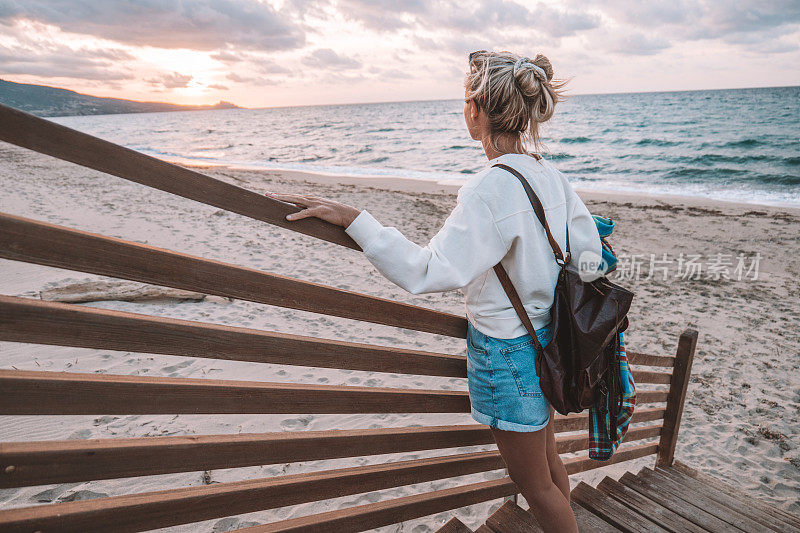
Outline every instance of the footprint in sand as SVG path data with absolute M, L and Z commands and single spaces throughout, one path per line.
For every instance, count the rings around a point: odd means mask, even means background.
M 61 484 L 36 494 L 30 497 L 29 501 L 35 502 L 48 503 L 55 501 L 60 496 L 72 488 L 78 485 L 76 482 L 71 484 Z
M 180 363 L 162 368 L 161 371 L 172 374 L 176 373 L 179 370 L 187 367 L 194 363 L 192 360 L 187 360 Z
M 94 426 L 97 426 L 105 424 L 109 424 L 114 421 L 119 419 L 119 417 L 111 416 L 104 416 L 93 420 Z
M 92 436 L 92 430 L 88 429 L 84 429 L 74 432 L 66 438 L 69 440 L 87 439 Z
M 216 522 L 212 528 L 212 533 L 219 533 L 237 530 L 241 528 L 260 525 L 258 522 L 248 521 L 241 522 L 237 517 L 229 517 Z
M 280 427 L 285 430 L 297 430 L 305 428 L 310 424 L 310 418 L 293 418 L 281 421 Z

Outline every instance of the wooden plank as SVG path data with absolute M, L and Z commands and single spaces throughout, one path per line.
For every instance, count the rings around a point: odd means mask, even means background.
M 783 532 L 800 533 L 800 528 L 796 528 L 774 516 L 774 514 L 768 513 L 750 504 L 754 497 L 737 499 L 729 495 L 680 472 L 672 467 L 657 468 L 656 472 L 667 476 L 689 490 L 702 495 L 726 507 L 737 511 L 747 508 L 747 516 L 759 524 L 761 528 Z
M 637 406 L 642 404 L 653 403 L 661 403 L 666 401 L 668 397 L 668 391 L 645 391 L 637 389 L 636 394 L 636 400 Z
M 665 415 L 664 428 L 661 438 L 656 464 L 660 466 L 669 466 L 673 462 L 679 428 L 684 406 L 698 334 L 696 330 L 687 329 L 680 336 L 674 365 Z
M 226 297 L 427 332 L 464 338 L 466 334 L 466 319 L 461 316 L 366 295 L 189 255 L 6 214 L 0 213 L 0 257 L 15 260 L 193 291 Z
M 204 470 L 395 453 L 424 450 L 495 444 L 490 431 L 484 424 L 324 431 L 308 431 L 223 435 L 200 435 L 184 436 L 0 443 L 0 488 L 4 488 Z M 578 448 L 575 443 L 588 444 L 582 436 L 559 436 L 556 440 L 560 453 Z M 622 449 L 614 457 L 628 457 Z M 607 464 L 586 459 L 594 466 Z M 555 426 L 558 432 L 560 420 L 556 418 Z M 656 449 L 651 444 L 649 454 Z
M 195 471 L 396 453 L 467 446 L 495 444 L 490 431 L 485 425 L 466 425 L 262 433 L 223 435 L 195 435 L 183 436 L 0 443 L 0 488 L 61 483 L 191 471 Z
M 473 533 L 472 530 L 457 518 L 453 517 L 440 528 L 437 531 L 437 533 Z
M 212 414 L 384 413 L 469 412 L 469 398 L 467 391 L 458 391 L 315 385 L 226 380 L 152 377 L 56 372 L 0 370 L 0 414 L 19 415 L 54 414 Z
M 344 532 L 357 532 L 364 531 L 482 502 L 496 499 L 513 494 L 517 491 L 516 485 L 507 477 L 498 479 L 470 484 L 353 507 L 246 528 L 237 530 L 242 533 L 266 533 L 289 532 L 317 533 Z
M 597 486 L 598 490 L 606 494 L 619 502 L 627 508 L 641 514 L 645 518 L 674 533 L 701 533 L 706 530 L 680 515 L 654 501 L 633 489 L 628 487 L 609 477 L 605 477 Z
M 570 504 L 576 518 L 579 532 L 584 533 L 618 533 L 620 530 L 589 511 L 576 502 L 571 501 Z
M 609 496 L 584 482 L 580 482 L 571 492 L 571 499 L 596 515 L 606 522 L 627 533 L 666 533 L 670 530 L 663 528 Z
M 488 451 L 355 467 L 326 471 L 217 484 L 72 502 L 22 508 L 0 511 L 0 530 L 6 533 L 25 533 L 37 530 L 82 533 L 113 531 L 118 532 L 142 531 L 338 497 L 504 468 L 504 463 L 498 452 Z
M 800 517 L 792 514 L 782 509 L 755 498 L 745 493 L 740 489 L 733 486 L 715 477 L 694 469 L 679 461 L 675 461 L 670 469 L 693 478 L 734 499 L 741 502 L 742 508 L 753 508 L 777 518 L 791 526 L 796 528 L 800 528 Z
M 581 413 L 572 413 L 568 415 L 564 415 L 556 414 L 554 431 L 557 433 L 563 432 L 580 431 L 588 429 L 589 425 L 588 420 L 588 411 Z M 663 416 L 665 409 L 662 407 L 643 407 L 635 410 L 631 420 L 631 424 L 660 420 Z
M 671 381 L 671 373 L 664 372 L 648 371 L 638 370 L 634 368 L 631 369 L 636 385 L 643 384 L 669 384 Z
M 570 475 L 582 472 L 639 458 L 657 453 L 658 443 L 651 443 L 649 444 L 629 445 L 623 444 L 614 454 L 611 459 L 604 461 L 593 460 L 587 457 L 576 457 L 564 459 L 563 462 L 569 476 Z
M 0 340 L 41 344 L 174 355 L 278 364 L 456 377 L 466 377 L 466 360 L 464 356 L 443 354 L 326 339 L 169 318 L 62 303 L 0 295 Z
M 706 530 L 721 533 L 738 533 L 743 531 L 700 508 L 654 485 L 650 482 L 627 472 L 619 479 L 621 483 L 639 492 L 646 497 L 684 517 Z
M 626 351 L 626 355 L 628 359 L 629 363 L 632 367 L 641 366 L 646 366 L 667 367 L 671 369 L 674 367 L 675 357 L 671 356 L 660 356 Z
M 661 432 L 661 424 L 654 424 L 641 427 L 629 428 L 623 441 L 627 443 L 635 441 L 659 436 Z M 588 435 L 581 435 L 570 437 L 560 437 L 556 439 L 564 439 L 559 442 L 559 453 L 565 453 L 581 451 L 589 449 L 589 439 Z
M 652 408 L 654 407 L 643 407 L 635 409 L 635 410 L 630 423 L 635 424 L 643 422 L 659 420 L 663 418 L 665 409 L 661 407 Z
M 357 244 L 346 234 L 342 228 L 313 217 L 290 222 L 285 219 L 286 215 L 299 210 L 295 205 L 272 199 L 263 195 L 161 160 L 0 104 L 0 140 L 47 155 L 170 193 L 213 206 L 353 249 L 360 250 Z
M 529 511 L 523 509 L 511 501 L 507 501 L 486 519 L 486 526 L 496 533 L 534 533 L 543 532 L 543 530 L 534 517 Z
M 490 527 L 484 524 L 477 529 L 476 529 L 474 533 L 495 533 Z
M 746 514 L 717 502 L 701 492 L 697 491 L 682 483 L 678 482 L 662 473 L 656 472 L 648 468 L 643 468 L 638 475 L 642 479 L 649 481 L 655 486 L 691 504 L 696 506 L 739 529 L 746 531 L 764 531 L 764 526 L 752 519 Z

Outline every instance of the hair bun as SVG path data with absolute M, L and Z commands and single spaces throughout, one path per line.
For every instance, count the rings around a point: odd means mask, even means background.
M 544 70 L 548 82 L 552 80 L 554 73 L 553 68 L 548 58 L 541 54 L 537 54 L 535 58 L 532 63 Z

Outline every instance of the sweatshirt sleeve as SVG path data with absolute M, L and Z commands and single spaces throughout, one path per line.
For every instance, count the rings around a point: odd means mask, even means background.
M 471 191 L 459 196 L 457 205 L 447 218 L 438 233 L 432 238 L 427 246 L 422 247 L 410 241 L 397 228 L 384 226 L 364 209 L 345 230 L 359 245 L 370 262 L 388 279 L 412 294 L 446 291 L 463 287 L 499 262 L 509 250 L 510 245 L 506 245 L 495 223 L 490 209 L 477 193 Z
M 571 185 L 567 183 L 569 189 L 568 196 L 570 203 L 568 228 L 569 226 L 570 248 L 573 263 L 580 265 L 581 258 L 581 254 L 588 251 L 595 255 L 588 258 L 599 260 L 602 253 L 602 245 L 596 223 L 585 204 L 573 190 Z

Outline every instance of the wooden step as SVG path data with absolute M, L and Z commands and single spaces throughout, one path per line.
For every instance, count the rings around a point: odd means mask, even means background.
M 576 502 L 572 501 L 571 506 L 576 518 L 578 528 L 580 533 L 619 533 L 619 529 L 592 513 Z
M 711 514 L 701 507 L 692 504 L 648 481 L 629 472 L 620 477 L 620 482 L 665 507 L 669 508 L 707 531 L 726 533 L 740 533 L 742 530 Z
M 473 533 L 472 530 L 457 518 L 453 517 L 440 528 L 437 531 L 437 533 Z
M 704 491 L 696 491 L 685 484 L 676 481 L 662 473 L 658 473 L 648 468 L 644 468 L 639 472 L 639 477 L 650 482 L 654 485 L 680 498 L 686 502 L 700 507 L 709 513 L 739 529 L 746 531 L 764 531 L 764 526 L 753 520 L 744 512 L 726 506 L 708 497 Z
M 628 508 L 633 510 L 662 527 L 674 533 L 701 533 L 705 530 L 691 521 L 634 490 L 607 476 L 598 485 L 597 489 L 608 495 Z
M 531 513 L 523 509 L 509 499 L 486 520 L 486 525 L 495 533 L 535 533 L 543 531 Z
M 655 472 L 667 476 L 694 494 L 699 493 L 718 504 L 735 511 L 745 510 L 749 519 L 758 523 L 760 529 L 765 529 L 773 531 L 792 533 L 800 533 L 800 528 L 793 527 L 788 523 L 782 521 L 777 517 L 750 504 L 754 498 L 748 500 L 735 498 L 718 490 L 710 485 L 698 481 L 670 467 L 658 467 Z
M 622 531 L 629 533 L 665 533 L 669 531 L 641 515 L 627 506 L 582 481 L 571 491 L 571 499 L 576 502 L 605 521 L 613 525 Z
M 738 488 L 726 483 L 719 479 L 691 468 L 683 463 L 676 461 L 670 469 L 674 472 L 696 480 L 720 493 L 730 497 L 737 502 L 740 507 L 749 509 L 756 509 L 762 513 L 773 517 L 777 520 L 788 525 L 794 531 L 800 530 L 800 517 L 792 514 L 784 510 L 755 498 Z
M 544 532 L 529 510 L 525 510 L 511 501 L 506 501 L 501 507 L 497 509 L 475 533 L 529 533 Z M 576 502 L 572 502 L 571 506 L 574 513 L 581 533 L 616 533 L 621 530 L 607 522 L 602 518 L 594 514 Z

